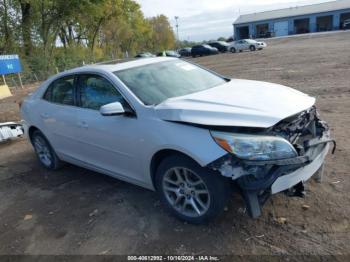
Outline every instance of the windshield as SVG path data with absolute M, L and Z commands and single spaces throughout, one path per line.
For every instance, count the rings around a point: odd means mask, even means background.
M 192 64 L 179 60 L 175 60 L 151 64 L 114 72 L 114 73 L 145 105 L 155 105 L 160 103 L 169 98 L 181 96 L 205 90 L 222 84 L 226 82 L 224 79 L 210 72 Z

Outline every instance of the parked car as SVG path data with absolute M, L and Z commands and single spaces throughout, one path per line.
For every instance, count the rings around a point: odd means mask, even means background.
M 200 56 L 209 55 L 219 54 L 219 52 L 217 48 L 212 47 L 209 45 L 203 44 L 205 45 L 197 45 L 192 47 L 191 52 L 192 57 Z
M 203 223 L 217 216 L 224 208 L 233 183 L 244 197 L 249 214 L 253 217 L 259 216 L 262 204 L 272 195 L 292 188 L 297 194 L 301 192 L 303 183 L 316 173 L 322 166 L 331 142 L 329 129 L 326 123 L 320 119 L 315 107 L 315 98 L 281 85 L 263 82 L 227 78 L 185 61 L 168 57 L 140 59 L 122 63 L 90 65 L 63 72 L 50 78 L 22 102 L 21 110 L 24 130 L 33 146 L 40 163 L 49 170 L 58 169 L 64 161 L 102 173 L 158 192 L 163 203 L 175 216 L 192 223 Z
M 217 42 L 212 42 L 207 44 L 218 49 L 218 51 L 223 53 L 228 51 L 228 49 L 230 45 L 230 44 L 227 43 L 223 41 L 215 41 Z
M 135 56 L 135 58 L 144 58 L 155 57 L 155 55 L 149 52 L 143 52 L 145 53 L 140 53 Z
M 241 40 L 235 41 L 229 46 L 229 50 L 233 53 L 239 52 L 247 50 L 253 51 L 257 50 L 261 50 L 267 46 L 265 42 L 253 40 L 251 39 L 245 39 Z
M 189 47 L 185 47 L 187 48 L 182 48 L 178 50 L 178 52 L 181 56 L 188 57 L 186 56 L 191 56 L 191 48 Z
M 177 52 L 172 50 L 168 50 L 166 51 L 160 52 L 156 55 L 158 56 L 162 56 L 173 57 L 178 58 L 182 56 Z

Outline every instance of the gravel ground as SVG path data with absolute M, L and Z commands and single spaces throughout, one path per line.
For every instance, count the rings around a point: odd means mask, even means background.
M 262 51 L 227 54 L 198 58 L 192 60 L 218 72 L 235 78 L 254 79 L 284 84 L 317 97 L 317 105 L 323 118 L 330 123 L 332 133 L 338 144 L 336 155 L 328 155 L 323 184 L 309 181 L 306 198 L 288 198 L 282 194 L 272 197 L 265 205 L 262 216 L 255 220 L 250 219 L 245 212 L 244 205 L 240 197 L 234 194 L 223 215 L 210 224 L 203 226 L 189 225 L 174 218 L 165 211 L 158 201 L 155 193 L 82 168 L 68 165 L 58 172 L 48 172 L 39 166 L 31 147 L 25 139 L 0 144 L 0 254 L 191 254 L 204 255 L 208 254 L 223 255 L 231 254 L 242 255 L 247 254 L 262 255 L 275 254 L 330 255 L 349 254 L 350 246 L 349 218 L 350 214 L 350 182 L 348 178 L 350 171 L 350 141 L 346 134 L 350 126 L 350 32 L 340 32 L 267 40 L 268 47 Z M 36 86 L 28 86 L 23 90 L 13 90 L 14 96 L 0 101 L 0 121 L 16 120 L 20 119 L 17 102 Z

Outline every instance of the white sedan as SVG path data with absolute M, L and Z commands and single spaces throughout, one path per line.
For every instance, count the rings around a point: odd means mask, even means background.
M 265 42 L 253 40 L 251 39 L 245 39 L 241 40 L 235 41 L 231 44 L 230 43 L 229 50 L 233 53 L 239 52 L 243 51 L 248 50 L 252 51 L 261 50 L 267 46 L 267 45 Z
M 315 108 L 315 98 L 284 86 L 270 83 L 226 78 L 203 68 L 176 58 L 159 57 L 142 59 L 126 62 L 85 66 L 61 73 L 48 79 L 22 103 L 21 110 L 25 132 L 33 146 L 39 161 L 45 168 L 53 170 L 59 168 L 63 161 L 75 164 L 158 192 L 160 198 L 166 207 L 179 218 L 194 223 L 203 223 L 217 215 L 224 209 L 233 182 L 237 185 L 246 202 L 248 212 L 253 217 L 259 216 L 262 204 L 273 194 L 290 189 L 300 193 L 302 183 L 311 177 L 322 165 L 328 151 L 330 139 L 327 124 L 320 120 Z

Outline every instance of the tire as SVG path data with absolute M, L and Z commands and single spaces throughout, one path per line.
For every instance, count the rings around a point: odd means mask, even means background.
M 202 224 L 208 222 L 217 216 L 223 211 L 229 195 L 230 189 L 230 185 L 229 181 L 218 173 L 210 169 L 202 167 L 190 158 L 180 155 L 172 155 L 162 160 L 156 172 L 155 183 L 158 194 L 165 207 L 178 218 L 193 224 Z
M 38 159 L 41 165 L 50 170 L 55 170 L 59 169 L 62 165 L 62 162 L 61 162 L 48 141 L 45 137 L 39 130 L 35 130 L 31 136 L 31 141 Z
M 235 48 L 232 47 L 230 50 L 232 53 L 236 53 L 237 52 Z
M 250 51 L 255 51 L 256 49 L 256 47 L 252 45 L 249 47 Z

